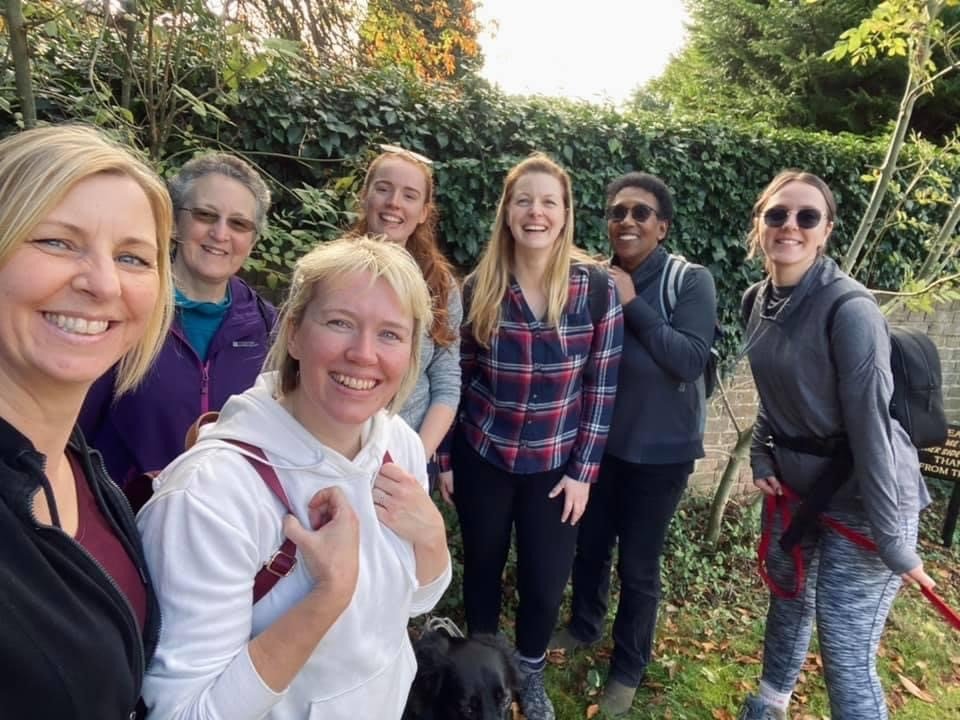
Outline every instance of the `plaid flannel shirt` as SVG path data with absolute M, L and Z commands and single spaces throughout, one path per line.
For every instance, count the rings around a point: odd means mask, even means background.
M 564 466 L 566 475 L 577 481 L 595 482 L 613 411 L 623 337 L 623 316 L 612 279 L 608 281 L 607 310 L 594 328 L 589 305 L 589 273 L 583 266 L 572 266 L 569 301 L 557 327 L 547 326 L 533 316 L 516 281 L 512 280 L 501 307 L 501 320 L 488 350 L 477 343 L 468 324 L 461 328 L 461 364 L 463 385 L 458 422 L 467 442 L 490 463 L 511 473 L 528 474 L 543 472 Z M 449 469 L 449 457 L 443 451 L 439 458 L 441 469 Z

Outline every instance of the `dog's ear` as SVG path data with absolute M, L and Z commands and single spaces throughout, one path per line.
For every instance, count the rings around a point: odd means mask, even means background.
M 414 648 L 418 666 L 417 673 L 409 695 L 408 708 L 425 711 L 430 708 L 442 689 L 445 677 L 451 664 L 448 656 L 450 639 L 445 633 L 428 631 L 416 642 Z

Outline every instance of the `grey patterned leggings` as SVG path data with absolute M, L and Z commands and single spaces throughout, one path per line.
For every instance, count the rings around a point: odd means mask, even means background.
M 764 640 L 763 681 L 778 692 L 792 693 L 807 652 L 815 619 L 833 720 L 886 720 L 888 716 L 884 694 L 876 669 L 877 650 L 887 617 L 902 579 L 886 567 L 876 553 L 861 548 L 832 530 L 820 527 L 816 536 L 805 539 L 802 546 L 807 567 L 806 582 L 802 593 L 796 599 L 786 600 L 771 595 Z M 792 559 L 773 541 L 766 561 L 772 578 L 783 588 L 794 588 L 794 570 Z M 863 515 L 831 513 L 841 523 L 869 537 L 869 525 Z M 916 542 L 918 518 L 914 518 L 901 529 L 908 542 Z M 773 539 L 779 538 L 780 528 L 775 524 Z

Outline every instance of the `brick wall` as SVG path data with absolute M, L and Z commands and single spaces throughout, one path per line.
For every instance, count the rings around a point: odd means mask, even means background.
M 899 310 L 889 319 L 892 325 L 914 328 L 926 332 L 938 347 L 942 365 L 945 405 L 948 419 L 952 422 L 960 421 L 960 301 L 938 306 L 934 313 L 928 314 Z M 704 441 L 706 457 L 698 462 L 690 481 L 691 489 L 710 494 L 719 481 L 736 440 L 737 430 L 729 412 L 725 408 L 719 388 L 711 399 Z M 747 360 L 743 359 L 737 368 L 734 376 L 725 382 L 726 397 L 738 425 L 742 428 L 752 423 L 756 415 L 757 398 Z M 749 463 L 741 465 L 739 481 L 733 491 L 734 495 L 753 489 L 750 472 Z

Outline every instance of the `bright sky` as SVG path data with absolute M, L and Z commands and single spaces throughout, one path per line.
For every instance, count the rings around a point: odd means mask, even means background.
M 484 23 L 494 19 L 498 26 L 492 39 L 487 32 L 480 38 L 486 62 L 481 74 L 510 94 L 532 94 L 555 95 L 593 101 L 609 100 L 618 103 L 627 98 L 635 87 L 660 74 L 671 55 L 679 51 L 683 44 L 685 15 L 681 0 L 535 0 L 482 0 L 478 15 Z

